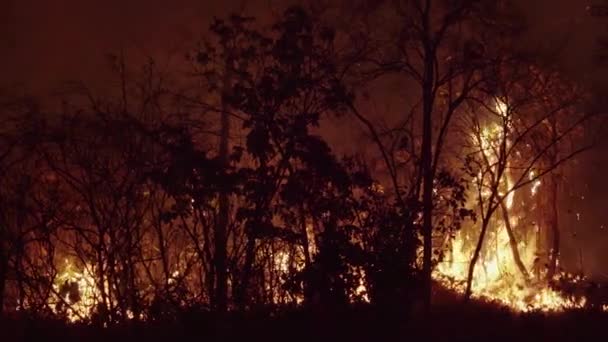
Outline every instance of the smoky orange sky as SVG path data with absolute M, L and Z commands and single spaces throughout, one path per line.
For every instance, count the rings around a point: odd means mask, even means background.
M 253 14 L 264 8 L 268 10 L 276 6 L 273 0 L 228 0 L 216 1 L 192 0 L 0 0 L 0 75 L 0 87 L 15 84 L 22 84 L 31 89 L 43 90 L 65 80 L 79 80 L 93 83 L 107 71 L 106 54 L 124 49 L 137 56 L 153 56 L 162 60 L 177 54 L 181 57 L 188 48 L 206 29 L 214 16 L 222 16 L 232 11 L 242 10 Z
M 163 60 L 171 56 L 179 60 L 205 30 L 214 16 L 223 16 L 229 12 L 243 10 L 251 15 L 268 16 L 279 10 L 282 0 L 223 0 L 219 1 L 201 0 L 0 0 L 0 89 L 19 85 L 33 93 L 48 91 L 63 81 L 70 80 L 83 81 L 90 85 L 102 84 L 108 69 L 106 54 L 124 49 L 134 56 L 151 56 Z M 563 69 L 571 76 L 586 84 L 603 83 L 607 73 L 593 64 L 593 55 L 598 34 L 608 31 L 608 18 L 591 18 L 584 8 L 591 4 L 602 4 L 603 0 L 516 0 L 528 18 L 529 28 L 522 45 L 554 47 L 563 43 L 558 59 Z M 586 196 L 585 202 L 565 200 L 562 221 L 565 226 L 564 240 L 571 245 L 573 254 L 584 245 L 584 257 L 586 270 L 599 275 L 608 274 L 608 248 L 608 220 L 604 223 L 605 210 L 608 205 L 608 186 L 603 179 L 608 172 L 607 143 L 586 158 L 584 177 L 572 191 L 574 197 Z M 583 212 L 582 221 L 573 221 L 574 214 L 579 211 Z
M 244 7 L 245 12 L 266 15 L 277 10 L 282 0 L 88 0 L 0 0 L 0 87 L 20 83 L 37 88 L 45 88 L 65 79 L 92 80 L 100 76 L 106 66 L 105 54 L 122 48 L 131 49 L 142 55 L 152 55 L 162 57 L 186 49 L 207 27 L 210 19 Z M 584 8 L 591 2 L 587 0 L 516 0 L 528 16 L 531 29 L 529 36 L 533 45 L 552 44 L 558 41 L 566 41 L 566 47 L 561 58 L 565 68 L 578 76 L 596 75 L 588 68 L 595 40 L 595 34 L 608 19 L 589 18 Z

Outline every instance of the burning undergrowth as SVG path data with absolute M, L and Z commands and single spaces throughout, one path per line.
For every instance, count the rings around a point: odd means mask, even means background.
M 302 159 L 284 167 L 285 177 L 245 167 L 230 177 L 245 176 L 231 197 L 238 208 L 233 210 L 228 246 L 226 286 L 230 301 L 229 310 L 246 310 L 255 306 L 296 307 L 334 301 L 344 304 L 368 303 L 390 305 L 408 297 L 415 270 L 409 260 L 415 260 L 420 250 L 417 234 L 419 206 L 413 205 L 410 213 L 390 199 L 391 194 L 369 176 L 364 164 L 352 159 L 337 161 L 317 137 L 305 135 L 311 151 L 293 157 Z M 150 320 L 175 315 L 181 308 L 199 305 L 216 305 L 217 278 L 213 241 L 219 197 L 214 189 L 203 188 L 203 176 L 214 182 L 214 174 L 203 174 L 215 165 L 211 159 L 192 175 L 201 188 L 189 189 L 191 179 L 187 178 L 182 192 L 156 185 L 138 184 L 138 174 L 118 174 L 116 179 L 94 178 L 91 184 L 67 183 L 59 186 L 60 177 L 70 180 L 83 172 L 95 178 L 97 170 L 57 159 L 49 161 L 52 185 L 72 199 L 65 203 L 64 221 L 57 220 L 58 228 L 50 240 L 57 248 L 41 255 L 39 262 L 51 270 L 52 286 L 41 284 L 39 292 L 21 292 L 25 299 L 14 304 L 17 310 L 42 308 L 69 321 L 101 321 L 105 324 L 127 320 Z M 494 121 L 466 123 L 473 128 L 469 138 L 469 187 L 456 184 L 456 192 L 436 191 L 437 201 L 455 192 L 471 211 L 460 207 L 458 202 L 452 209 L 469 215 L 474 211 L 477 219 L 437 235 L 439 256 L 432 276 L 436 282 L 462 296 L 495 303 L 518 312 L 556 312 L 600 305 L 585 288 L 588 282 L 581 276 L 573 277 L 562 271 L 547 241 L 548 225 L 538 218 L 544 211 L 545 191 L 550 192 L 551 180 L 541 177 L 542 169 L 535 162 L 526 167 L 522 149 L 513 147 L 519 139 L 513 134 L 514 116 L 504 103 L 496 101 Z M 322 152 L 334 169 L 308 170 L 302 166 L 312 154 Z M 124 181 L 134 182 L 123 189 L 124 197 L 116 197 L 98 184 L 117 186 Z M 165 180 L 179 176 L 168 168 L 161 170 Z M 276 188 L 270 197 L 265 187 L 274 182 Z M 132 207 L 125 199 L 129 197 L 138 200 Z M 134 163 L 142 160 L 140 154 L 133 154 Z M 107 149 L 113 141 L 101 141 Z M 86 193 L 88 185 L 98 192 Z M 553 273 L 549 266 L 553 260 L 556 264 Z M 100 214 L 107 222 L 94 220 Z M 75 149 L 73 158 L 82 158 Z M 125 221 L 133 225 L 123 229 Z
M 449 236 L 445 251 L 432 276 L 442 285 L 466 296 L 494 302 L 520 312 L 538 311 L 547 312 L 584 308 L 588 300 L 584 288 L 591 286 L 583 276 L 569 274 L 559 267 L 559 240 L 550 241 L 557 232 L 551 230 L 550 221 L 543 218 L 552 214 L 546 207 L 547 199 L 555 201 L 555 189 L 549 186 L 555 181 L 549 174 L 546 186 L 538 173 L 546 163 L 538 162 L 537 158 L 524 156 L 532 146 L 513 126 L 519 123 L 518 115 L 502 100 L 496 99 L 494 109 L 488 109 L 492 120 L 482 124 L 476 120 L 468 123 L 473 129 L 470 139 L 473 149 L 467 160 L 469 173 L 472 179 L 472 188 L 469 196 L 472 206 L 477 207 L 479 221 L 469 225 Z

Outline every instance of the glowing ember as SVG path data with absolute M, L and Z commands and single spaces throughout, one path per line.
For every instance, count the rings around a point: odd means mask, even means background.
M 365 271 L 361 268 L 354 268 L 353 271 L 359 274 L 359 278 L 358 285 L 354 292 L 354 295 L 350 297 L 351 302 L 360 301 L 362 301 L 366 303 L 370 303 L 369 297 L 367 292 Z

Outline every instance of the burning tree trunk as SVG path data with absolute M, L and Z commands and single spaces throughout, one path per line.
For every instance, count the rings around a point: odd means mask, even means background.
M 305 213 L 304 206 L 301 206 L 299 215 L 300 217 L 301 232 L 300 233 L 302 237 L 303 246 L 303 250 L 305 263 L 304 267 L 310 266 L 312 257 L 311 252 L 307 222 Z
M 482 217 L 482 223 L 479 237 L 469 265 L 467 279 L 465 294 L 465 301 L 468 301 L 472 293 L 472 285 L 474 277 L 476 264 L 478 262 L 488 228 L 492 217 L 497 208 L 503 203 L 504 199 L 498 195 L 499 188 L 506 166 L 506 154 L 505 154 L 507 143 L 506 138 L 501 139 L 496 157 L 496 161 L 490 161 L 490 157 L 486 154 L 487 147 L 484 147 L 484 138 L 481 134 L 481 131 L 478 131 L 477 137 L 481 150 L 482 159 L 487 168 L 479 172 L 483 175 L 488 174 L 490 178 L 490 183 L 489 185 L 491 193 L 487 199 L 482 196 L 482 189 L 484 186 L 484 177 L 477 177 L 479 195 L 478 199 L 478 203 Z
M 505 228 L 509 238 L 509 242 L 511 249 L 513 258 L 515 263 L 525 279 L 529 279 L 529 274 L 526 268 L 521 259 L 518 247 L 516 238 L 513 231 L 508 212 L 508 209 L 503 200 L 500 204 L 502 212 L 505 225 Z
M 548 187 L 547 199 L 548 203 L 546 214 L 547 232 L 548 239 L 547 244 L 549 246 L 548 255 L 547 280 L 551 281 L 556 271 L 559 254 L 560 244 L 560 235 L 558 222 L 558 197 L 558 188 L 559 176 L 554 169 L 547 177 Z M 558 137 L 557 125 L 557 121 L 555 117 L 551 117 L 549 120 L 549 133 L 553 141 Z M 553 145 L 548 154 L 549 165 L 552 165 L 556 163 L 558 156 L 558 151 L 557 146 Z
M 465 292 L 464 296 L 465 302 L 468 301 L 472 293 L 472 286 L 475 269 L 477 263 L 485 240 L 485 236 L 489 225 L 490 220 L 487 216 L 482 219 L 482 221 L 480 233 L 473 255 L 469 264 L 467 276 L 467 280 Z M 492 213 L 488 212 L 489 216 L 491 217 Z
M 558 183 L 557 175 L 551 173 L 547 178 L 547 185 L 545 194 L 547 203 L 545 214 L 547 244 L 548 250 L 547 280 L 551 281 L 556 272 L 560 246 L 560 237 L 558 217 L 557 199 Z
M 478 193 L 477 202 L 482 219 L 481 229 L 479 237 L 469 265 L 465 295 L 465 302 L 471 297 L 473 279 L 475 272 L 475 268 L 481 253 L 486 233 L 492 217 L 499 206 L 504 205 L 505 198 L 499 194 L 507 166 L 507 147 L 508 108 L 503 108 L 499 102 L 496 103 L 496 111 L 499 112 L 500 124 L 497 125 L 499 132 L 493 131 L 489 134 L 482 128 L 478 118 L 472 117 L 475 144 L 478 149 L 479 161 L 473 162 L 472 158 L 469 162 L 477 164 L 479 170 L 474 170 L 471 165 L 471 174 L 475 179 Z M 489 196 L 484 196 L 484 189 L 488 189 L 490 192 Z

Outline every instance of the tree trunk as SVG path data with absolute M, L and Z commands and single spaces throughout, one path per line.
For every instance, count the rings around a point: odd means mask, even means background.
M 300 217 L 301 231 L 303 244 L 305 264 L 305 268 L 310 266 L 311 262 L 310 244 L 308 236 L 308 232 L 306 223 L 306 219 L 305 212 L 303 207 L 301 207 L 300 210 Z
M 221 312 L 226 311 L 227 307 L 227 254 L 227 229 L 229 218 L 229 200 L 228 196 L 225 192 L 220 194 L 219 203 L 219 208 L 218 223 L 216 227 L 215 236 L 214 265 L 215 263 L 216 273 L 215 308 Z
M 229 195 L 227 189 L 221 188 L 219 196 L 219 207 L 218 220 L 215 231 L 215 239 L 214 262 L 216 274 L 215 309 L 222 312 L 227 310 L 227 230 L 229 222 Z M 222 99 L 222 106 L 220 136 L 219 153 L 220 162 L 225 172 L 229 165 L 229 148 L 230 118 L 228 112 L 228 104 L 226 98 L 231 89 L 229 71 L 231 62 L 227 58 Z
M 310 250 L 310 240 L 309 242 L 307 227 L 306 222 L 306 218 L 303 206 L 300 206 L 300 215 L 301 233 L 303 244 L 305 264 L 304 269 L 309 270 L 311 266 L 312 257 Z M 306 306 L 312 303 L 313 298 L 310 296 L 311 292 L 306 289 L 304 291 L 304 302 Z M 309 286 L 305 282 L 304 286 Z
M 552 245 L 549 252 L 549 260 L 547 274 L 547 280 L 551 281 L 556 272 L 560 246 L 560 236 L 558 220 L 557 195 L 558 187 L 557 176 L 552 173 L 547 178 L 550 183 L 548 188 L 549 194 L 549 205 L 547 209 L 549 210 L 547 224 L 548 222 L 547 232 L 550 238 L 548 244 Z
M 493 214 L 497 208 L 497 206 L 493 204 L 496 196 L 496 192 L 493 192 L 488 200 L 489 206 L 482 220 L 482 225 L 481 230 L 474 253 L 470 262 L 467 279 L 467 283 L 464 298 L 466 303 L 469 300 L 472 292 L 472 283 L 476 264 L 479 258 L 483 245 L 488 226 L 491 218 Z
M 242 278 L 238 288 L 236 301 L 238 306 L 240 310 L 245 310 L 248 301 L 247 298 L 247 293 L 249 286 L 253 264 L 255 260 L 255 236 L 253 232 L 247 232 L 247 241 L 245 255 L 245 261 Z
M 529 278 L 529 274 L 527 271 L 525 266 L 522 261 L 518 250 L 517 241 L 513 232 L 510 222 L 509 217 L 508 210 L 503 200 L 500 203 L 506 230 L 509 238 L 510 247 L 512 252 L 513 258 L 518 268 L 526 280 L 530 279 Z
M 432 198 L 433 182 L 432 174 L 430 171 L 430 151 L 423 149 L 423 171 L 424 175 L 423 188 L 423 268 L 424 296 L 424 302 L 426 309 L 430 308 L 431 303 L 432 271 L 432 220 L 433 202 Z
M 423 112 L 422 135 L 421 158 L 421 168 L 423 179 L 423 196 L 422 200 L 423 210 L 423 225 L 422 229 L 423 241 L 423 299 L 426 310 L 429 310 L 431 305 L 432 287 L 432 230 L 433 202 L 433 190 L 432 147 L 432 117 L 434 101 L 433 97 L 434 77 L 435 72 L 434 65 L 434 53 L 431 41 L 429 23 L 429 15 L 430 8 L 427 8 L 423 19 L 425 31 L 424 54 L 424 66 L 423 93 Z
M 548 187 L 547 226 L 546 230 L 548 241 L 547 240 L 548 251 L 547 280 L 550 282 L 555 274 L 559 255 L 560 243 L 560 235 L 558 221 L 558 205 L 557 201 L 558 197 L 558 187 L 559 177 L 555 170 L 554 170 L 546 177 L 549 183 L 547 189 Z M 549 120 L 550 124 L 552 141 L 556 141 L 559 135 L 557 129 L 557 124 L 556 119 L 553 115 Z M 553 145 L 549 155 L 550 158 L 549 165 L 556 165 L 558 158 L 558 150 L 557 145 Z
M 483 244 L 489 223 L 489 218 L 492 215 L 488 215 L 487 218 L 483 218 L 482 225 L 480 235 L 470 263 L 468 272 L 466 288 L 464 298 L 466 303 L 469 300 L 472 292 L 472 283 L 476 264 L 479 258 L 480 253 L 483 246 Z
M 214 261 L 216 273 L 215 309 L 221 312 L 226 312 L 228 301 L 227 297 L 228 289 L 227 250 L 230 201 L 228 189 L 221 187 L 219 197 L 219 207 L 218 220 L 215 232 L 215 240 Z M 234 61 L 231 48 L 225 43 L 223 50 L 225 54 L 224 73 L 223 77 L 221 105 L 222 108 L 221 119 L 219 155 L 220 162 L 224 171 L 228 170 L 229 162 L 229 144 L 231 120 L 230 119 L 228 97 L 232 90 L 232 84 Z M 244 9 L 245 2 L 240 2 L 240 13 Z
M 0 315 L 1 317 L 4 312 L 4 299 L 6 279 L 8 264 L 7 259 L 4 255 L 4 251 L 3 251 L 0 246 Z
M 109 304 L 111 302 L 108 298 L 107 290 L 105 284 L 106 280 L 106 274 L 104 265 L 103 248 L 102 244 L 103 244 L 104 235 L 103 231 L 100 230 L 98 237 L 100 243 L 96 246 L 97 278 L 97 288 L 99 289 L 101 298 L 101 303 L 98 304 L 99 314 L 99 319 L 101 324 L 109 322 L 108 312 Z

